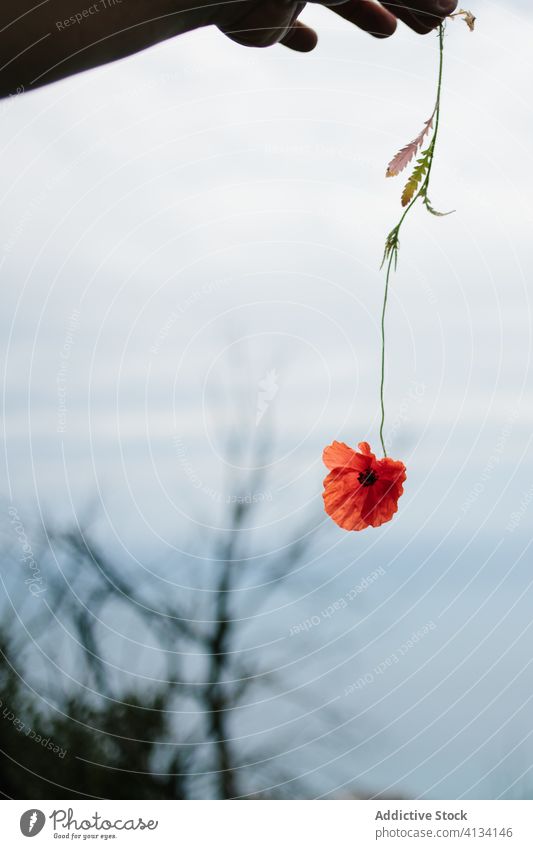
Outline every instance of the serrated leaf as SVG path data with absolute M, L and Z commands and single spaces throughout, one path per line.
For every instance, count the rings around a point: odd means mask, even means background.
M 429 120 L 425 123 L 424 128 L 421 132 L 415 139 L 396 154 L 389 164 L 386 173 L 386 177 L 391 177 L 396 176 L 402 172 L 410 163 L 418 151 L 427 135 L 433 127 L 434 113 Z
M 406 207 L 413 199 L 423 179 L 427 173 L 431 159 L 431 145 L 430 148 L 423 153 L 406 185 L 402 194 L 402 207 Z

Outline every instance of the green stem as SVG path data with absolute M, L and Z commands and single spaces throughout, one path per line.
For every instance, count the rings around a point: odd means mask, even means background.
M 398 223 L 391 233 L 394 237 L 394 243 L 387 256 L 387 268 L 381 320 L 381 371 L 380 394 L 381 418 L 379 434 L 384 457 L 387 457 L 384 436 L 385 419 L 386 415 L 384 397 L 386 362 L 386 316 L 390 283 L 393 267 L 396 269 L 399 246 L 399 235 L 403 224 L 409 212 L 420 198 L 426 198 L 429 186 L 439 128 L 444 59 L 444 35 L 445 25 L 441 24 L 439 28 L 439 66 L 437 92 L 434 115 L 435 119 L 435 128 L 429 150 L 429 164 L 426 176 L 420 188 L 404 211 Z
M 393 251 L 389 258 L 387 267 L 386 280 L 381 319 L 381 338 L 382 342 L 381 363 L 381 374 L 380 395 L 381 411 L 380 434 L 380 439 L 384 457 L 387 457 L 387 453 L 384 440 L 385 412 L 384 394 L 385 376 L 385 325 L 390 279 L 392 270 L 392 266 L 395 259 L 395 254 Z
M 423 189 L 427 191 L 429 185 L 434 158 L 434 154 L 439 131 L 441 105 L 441 101 L 444 61 L 444 42 L 445 24 L 441 24 L 439 28 L 439 67 L 437 93 L 435 112 L 435 127 L 431 145 L 432 151 L 428 171 Z

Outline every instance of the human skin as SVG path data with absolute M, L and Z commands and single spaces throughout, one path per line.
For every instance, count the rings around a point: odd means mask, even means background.
M 206 26 L 214 26 L 234 41 L 249 47 L 266 47 L 278 43 L 300 52 L 308 52 L 316 46 L 317 34 L 298 19 L 307 3 L 284 0 L 226 0 L 219 2 L 204 0 L 9 0 L 0 4 L 0 97 L 31 89 L 130 55 L 186 32 Z M 331 0 L 317 4 L 329 7 L 332 12 L 378 38 L 388 37 L 394 33 L 399 19 L 420 35 L 428 33 L 457 8 L 457 0 L 408 0 L 408 5 L 391 2 L 378 3 L 373 0 Z

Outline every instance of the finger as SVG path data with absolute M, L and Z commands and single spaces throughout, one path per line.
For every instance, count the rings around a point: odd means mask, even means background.
M 318 39 L 316 32 L 312 29 L 299 21 L 295 21 L 285 36 L 280 41 L 281 44 L 293 50 L 300 52 L 311 52 L 316 46 Z
M 397 23 L 396 16 L 382 6 L 370 0 L 350 0 L 341 5 L 335 6 L 332 10 L 345 19 L 367 32 L 379 38 L 387 37 L 391 35 L 395 32 Z
M 400 2 L 389 2 L 386 0 L 382 0 L 384 7 L 396 16 L 401 21 L 418 34 L 429 34 L 439 22 L 435 19 L 430 23 L 429 20 L 422 20 L 414 14 L 411 8 Z
M 295 17 L 302 8 L 304 4 L 289 2 L 281 4 L 276 0 L 264 0 L 247 9 L 242 16 L 227 26 L 220 25 L 220 29 L 231 39 L 246 46 L 255 47 L 267 47 L 278 43 L 286 34 L 289 28 L 294 22 Z
M 453 12 L 457 5 L 457 0 L 382 0 L 383 6 L 395 15 L 417 33 L 426 34 L 432 31 L 435 27 L 439 26 L 446 17 Z
M 454 12 L 457 7 L 457 0 L 407 0 L 406 4 L 418 19 L 426 21 L 429 16 L 437 19 L 442 20 Z

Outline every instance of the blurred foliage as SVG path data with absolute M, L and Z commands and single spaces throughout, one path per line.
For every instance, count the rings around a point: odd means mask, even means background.
M 270 797 L 306 796 L 308 792 L 295 777 L 285 789 L 286 775 L 272 767 L 272 750 L 253 748 L 245 753 L 234 744 L 234 715 L 251 689 L 270 686 L 276 671 L 261 668 L 260 659 L 243 650 L 245 622 L 257 612 L 238 590 L 247 580 L 247 534 L 238 534 L 253 504 L 237 500 L 231 507 L 226 530 L 214 533 L 209 557 L 202 557 L 206 592 L 180 591 L 178 604 L 148 581 L 142 586 L 129 578 L 128 569 L 96 543 L 86 527 L 55 531 L 48 527 L 29 534 L 36 549 L 32 556 L 47 590 L 35 598 L 19 580 L 11 581 L 0 628 L 0 793 L 10 798 L 103 798 L 160 799 L 260 797 L 266 785 Z M 154 677 L 130 674 L 137 686 L 126 683 L 110 660 L 108 647 L 109 631 L 101 625 L 107 619 L 130 623 L 130 631 L 149 644 L 165 670 L 154 671 Z M 261 588 L 259 606 L 304 554 L 310 534 L 303 532 L 293 541 L 254 565 L 254 576 Z M 4 583 L 21 569 L 20 539 L 7 535 L 9 542 L 0 556 Z

